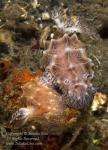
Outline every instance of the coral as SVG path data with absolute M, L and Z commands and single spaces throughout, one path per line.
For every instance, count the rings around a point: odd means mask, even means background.
M 44 54 L 43 58 L 45 71 L 44 76 L 43 75 L 42 79 L 46 84 L 51 86 L 54 87 L 59 87 L 62 91 L 63 94 L 62 95 L 69 107 L 79 108 L 83 108 L 84 106 L 88 106 L 92 101 L 94 96 L 95 90 L 90 82 L 94 75 L 94 73 L 92 70 L 91 65 L 92 67 L 92 63 L 91 59 L 87 58 L 86 51 L 86 49 L 83 43 L 78 39 L 77 34 L 74 33 L 71 38 L 66 34 L 61 38 L 56 40 L 52 39 L 48 49 L 45 52 L 44 50 Z

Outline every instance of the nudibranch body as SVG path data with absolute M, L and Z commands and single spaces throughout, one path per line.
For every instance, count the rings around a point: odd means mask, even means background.
M 63 100 L 65 100 L 69 107 L 80 108 L 82 108 L 89 105 L 92 102 L 95 91 L 90 81 L 93 77 L 94 73 L 92 70 L 91 65 L 92 67 L 92 63 L 91 59 L 87 58 L 86 51 L 86 49 L 83 43 L 78 39 L 77 34 L 74 33 L 71 38 L 66 33 L 62 38 L 55 40 L 53 39 L 50 44 L 48 49 L 44 52 L 44 57 L 43 55 L 44 60 L 45 74 L 46 75 L 44 81 L 50 81 L 45 83 L 53 87 L 57 85 L 62 91 L 63 94 L 62 95 Z
M 30 119 L 37 118 L 43 118 L 45 119 L 56 118 L 54 117 L 58 118 L 63 114 L 63 110 L 64 108 L 62 98 L 58 93 L 51 88 L 49 87 L 45 84 L 38 78 L 36 78 L 31 80 L 24 85 L 22 87 L 23 93 L 22 97 L 25 98 L 27 107 L 23 108 L 21 108 L 12 115 L 12 118 L 10 123 L 12 124 L 16 123 L 14 124 L 24 123 Z

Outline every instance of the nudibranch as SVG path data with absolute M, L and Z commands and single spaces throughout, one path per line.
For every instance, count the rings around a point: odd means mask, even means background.
M 44 83 L 40 78 L 36 77 L 36 78 L 31 80 L 22 86 L 23 93 L 22 97 L 25 98 L 27 106 L 28 107 L 21 108 L 15 112 L 12 116 L 12 118 L 10 122 L 10 124 L 14 125 L 15 124 L 21 124 L 21 125 L 34 118 L 40 118 L 49 119 L 49 120 L 53 118 L 58 118 L 62 115 L 64 107 L 63 105 L 62 98 L 56 91 L 49 87 L 45 84 Z
M 92 64 L 93 64 L 90 58 L 87 58 L 86 49 L 85 45 L 79 40 L 77 34 L 74 33 L 70 38 L 66 33 L 62 38 L 56 40 L 52 39 L 48 49 L 44 51 L 44 55 L 43 57 L 45 72 L 42 78 L 43 78 L 44 82 L 49 86 L 55 87 L 57 86 L 61 89 L 62 93 L 62 98 L 69 107 L 78 108 L 84 108 L 84 107 L 89 105 L 92 101 L 94 96 L 95 90 L 91 83 L 91 79 L 93 78 L 94 74 L 93 70 L 92 69 Z
M 70 17 L 69 15 L 68 17 L 66 13 L 62 13 L 62 11 L 55 8 L 52 12 L 52 18 L 55 23 L 56 26 L 61 32 L 71 34 L 76 33 L 83 34 L 83 36 L 85 35 L 89 35 L 89 37 L 90 37 L 94 35 L 94 33 L 92 33 L 88 27 L 87 23 L 85 22 L 84 18 L 83 18 L 80 16 L 73 15 Z
M 82 26 L 81 22 L 79 18 L 79 16 L 77 16 L 73 15 L 70 19 L 70 17 L 67 17 L 67 15 L 63 13 L 59 10 L 55 8 L 52 12 L 52 18 L 54 21 L 57 27 L 58 28 L 62 30 L 63 31 L 65 32 L 63 33 L 72 33 L 77 32 L 78 33 L 82 33 L 84 28 Z

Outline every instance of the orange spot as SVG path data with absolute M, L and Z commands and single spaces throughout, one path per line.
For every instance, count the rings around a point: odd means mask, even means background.
M 74 23 L 76 23 L 78 19 L 78 17 L 76 16 L 72 16 L 71 18 Z
M 16 71 L 13 73 L 13 77 L 12 82 L 15 84 L 20 84 L 20 85 L 24 84 L 32 79 L 34 79 L 36 77 L 41 77 L 43 73 L 41 70 L 37 70 L 35 73 L 31 73 L 26 69 L 22 69 L 18 71 Z
M 27 70 L 25 69 L 21 69 L 23 70 L 19 70 L 19 71 L 14 73 L 12 81 L 14 84 L 23 84 L 27 82 L 33 78 L 33 75 Z

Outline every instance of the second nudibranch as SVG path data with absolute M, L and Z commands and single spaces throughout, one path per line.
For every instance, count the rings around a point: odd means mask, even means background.
M 64 104 L 63 103 L 62 98 L 56 91 L 49 87 L 45 84 L 44 83 L 41 79 L 36 77 L 36 78 L 31 80 L 24 85 L 22 87 L 23 94 L 22 97 L 25 98 L 26 103 L 27 107 L 20 108 L 20 109 L 15 112 L 12 116 L 10 123 L 11 124 L 15 126 L 21 125 L 25 123 L 29 120 L 37 118 L 37 119 L 42 118 L 51 120 L 49 119 L 52 119 L 53 121 L 54 118 L 59 119 L 63 113 L 64 108 Z

